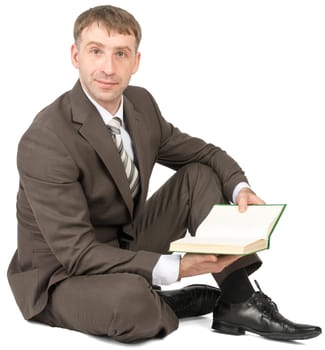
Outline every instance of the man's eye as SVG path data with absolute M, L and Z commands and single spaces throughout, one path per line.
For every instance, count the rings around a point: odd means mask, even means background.
M 126 55 L 125 56 L 125 52 L 121 51 L 118 51 L 117 54 L 118 57 L 125 57 Z
M 96 55 L 100 54 L 100 50 L 96 48 L 92 49 L 91 48 L 91 53 L 94 53 L 92 54 Z

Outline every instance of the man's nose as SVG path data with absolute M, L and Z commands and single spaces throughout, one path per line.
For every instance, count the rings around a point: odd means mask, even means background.
M 115 71 L 115 66 L 114 57 L 110 55 L 106 55 L 104 61 L 103 59 L 102 70 L 108 75 L 110 75 L 114 73 Z

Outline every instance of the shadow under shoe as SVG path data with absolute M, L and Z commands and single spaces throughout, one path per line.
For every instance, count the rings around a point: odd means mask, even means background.
M 177 290 L 164 290 L 166 291 L 156 290 L 156 291 L 163 301 L 167 303 L 175 313 L 178 318 L 183 318 L 200 316 L 213 312 L 216 302 L 220 295 L 220 289 L 208 285 L 200 284 L 194 284 Z
M 312 338 L 320 335 L 322 331 L 320 327 L 310 325 L 294 323 L 282 316 L 279 312 L 276 304 L 266 295 L 262 292 L 256 281 L 259 291 L 254 293 L 247 301 L 241 303 L 235 304 L 228 303 L 219 299 L 214 310 L 212 328 L 217 332 L 234 335 L 243 335 L 247 331 L 260 335 L 267 338 L 278 340 L 300 340 Z

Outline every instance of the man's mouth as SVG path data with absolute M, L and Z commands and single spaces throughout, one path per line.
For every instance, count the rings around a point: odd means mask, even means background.
M 102 87 L 106 88 L 110 88 L 115 86 L 118 85 L 118 82 L 114 81 L 101 80 L 97 79 L 98 80 L 95 80 L 97 84 L 98 84 Z

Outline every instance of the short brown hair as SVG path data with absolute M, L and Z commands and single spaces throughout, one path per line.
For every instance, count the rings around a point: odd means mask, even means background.
M 109 33 L 112 31 L 116 31 L 121 34 L 134 35 L 136 39 L 136 50 L 138 49 L 141 39 L 141 28 L 139 24 L 132 14 L 120 8 L 114 6 L 108 5 L 104 5 L 91 8 L 84 12 L 79 15 L 75 22 L 73 34 L 76 45 L 80 44 L 79 43 L 81 34 L 83 30 L 95 22 L 99 23 L 104 25 Z

